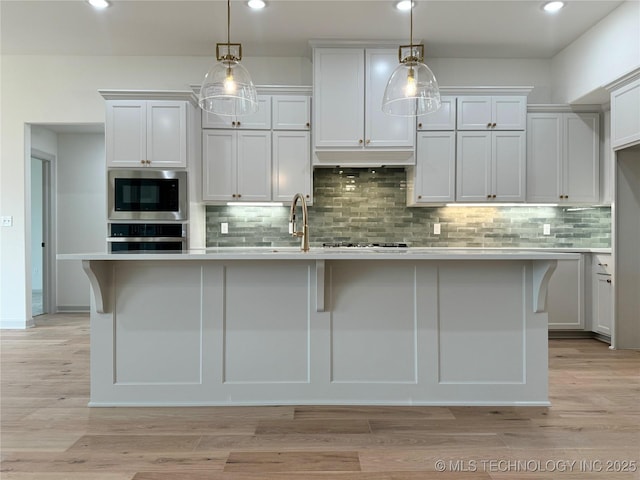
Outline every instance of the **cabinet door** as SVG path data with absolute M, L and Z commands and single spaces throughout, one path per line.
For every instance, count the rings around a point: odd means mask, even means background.
M 620 87 L 611 93 L 611 147 L 615 150 L 634 144 L 640 141 L 640 103 L 640 78 L 628 84 Z
M 242 129 L 265 130 L 271 129 L 271 117 L 272 111 L 271 96 L 265 95 L 258 95 L 258 111 L 253 114 L 236 118 L 236 126 Z
M 491 165 L 492 157 L 491 150 L 492 136 L 491 132 L 464 132 L 457 132 L 457 168 L 456 199 L 463 202 L 468 201 L 487 201 L 491 192 Z
M 417 142 L 417 159 L 415 172 L 415 203 L 446 202 L 455 202 L 455 166 L 456 162 L 455 147 L 455 132 L 444 132 L 419 132 Z
M 442 130 L 455 130 L 456 126 L 456 97 L 450 96 L 441 96 L 441 106 L 437 111 L 417 117 L 418 126 L 418 130 L 425 130 L 429 131 Z
M 562 154 L 562 114 L 556 113 L 533 113 L 528 115 L 527 126 L 527 191 L 526 195 L 529 202 L 544 202 L 557 203 L 561 192 Z
M 386 148 L 395 147 L 403 147 L 412 148 L 415 143 L 415 119 L 411 117 L 403 117 L 387 115 L 382 110 L 382 101 L 387 83 L 391 75 L 399 63 L 397 49 L 367 49 L 365 57 L 366 74 L 365 89 L 365 146 Z
M 147 101 L 147 158 L 150 162 L 149 167 L 171 167 L 178 168 L 187 166 L 187 125 L 186 102 L 175 102 Z
M 228 201 L 235 200 L 237 182 L 236 169 L 237 145 L 237 132 L 226 130 L 204 130 L 202 143 L 203 153 L 203 201 Z
M 267 95 L 263 96 L 259 94 L 258 99 L 258 110 L 255 114 L 239 117 L 224 115 L 218 115 L 210 112 L 202 111 L 202 128 L 232 128 L 255 129 L 271 129 L 271 97 Z
M 237 162 L 237 201 L 255 201 L 266 202 L 271 200 L 271 132 L 257 131 L 238 131 Z
M 611 335 L 612 307 L 612 293 L 611 276 L 604 274 L 595 274 L 593 280 L 593 306 L 592 310 L 593 314 L 593 327 L 596 332 L 607 335 Z
M 310 126 L 310 97 L 306 96 L 280 95 L 272 97 L 273 125 L 273 130 L 309 130 Z
M 595 113 L 572 114 L 566 113 L 564 117 L 564 166 L 563 171 L 564 183 L 563 193 L 567 202 L 595 203 L 599 202 L 599 115 Z
M 145 101 L 126 100 L 106 101 L 106 122 L 105 135 L 107 167 L 139 167 L 144 166 L 147 159 L 146 148 L 147 148 L 146 129 L 147 118 Z
M 553 273 L 549 282 L 547 302 L 549 329 L 580 330 L 584 328 L 584 310 L 583 306 L 584 276 L 583 258 L 579 260 L 558 260 L 556 269 Z
M 494 201 L 516 202 L 525 200 L 525 193 L 526 181 L 525 177 L 526 163 L 526 153 L 525 132 L 521 131 L 492 132 L 492 145 L 491 192 Z
M 359 147 L 363 145 L 364 139 L 364 50 L 360 48 L 315 48 L 314 53 L 314 106 L 313 136 L 316 147 Z
M 273 200 L 287 202 L 291 201 L 296 193 L 302 193 L 309 204 L 312 199 L 311 192 L 312 174 L 310 160 L 310 140 L 308 132 L 294 131 L 279 131 L 273 133 Z
M 492 112 L 491 116 L 492 126 L 494 122 L 496 126 L 491 128 L 494 130 L 524 130 L 526 127 L 526 96 L 496 96 L 492 98 Z
M 492 118 L 492 97 L 488 96 L 463 96 L 457 98 L 457 130 L 486 130 L 491 128 Z

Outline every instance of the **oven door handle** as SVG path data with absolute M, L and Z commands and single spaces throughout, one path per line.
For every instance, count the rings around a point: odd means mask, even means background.
M 181 236 L 179 237 L 108 237 L 107 242 L 117 243 L 132 242 L 184 242 L 186 238 Z

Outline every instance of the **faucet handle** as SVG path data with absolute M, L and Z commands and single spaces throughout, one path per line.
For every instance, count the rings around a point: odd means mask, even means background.
M 290 235 L 294 235 L 294 233 L 295 227 L 294 222 L 289 222 L 289 233 Z

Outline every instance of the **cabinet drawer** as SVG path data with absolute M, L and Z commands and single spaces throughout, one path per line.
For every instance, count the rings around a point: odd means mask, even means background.
M 613 273 L 613 269 L 612 256 L 607 254 L 594 254 L 592 257 L 592 270 L 594 274 L 601 274 L 610 275 Z

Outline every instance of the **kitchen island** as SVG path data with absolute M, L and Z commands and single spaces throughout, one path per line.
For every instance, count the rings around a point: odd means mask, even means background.
M 558 259 L 577 259 L 579 254 L 522 250 L 409 248 L 405 249 L 312 249 L 307 254 L 293 248 L 223 248 L 184 252 L 61 255 L 57 258 L 81 260 L 92 285 L 91 328 L 91 406 L 256 405 L 295 404 L 476 405 L 548 405 L 546 289 Z

